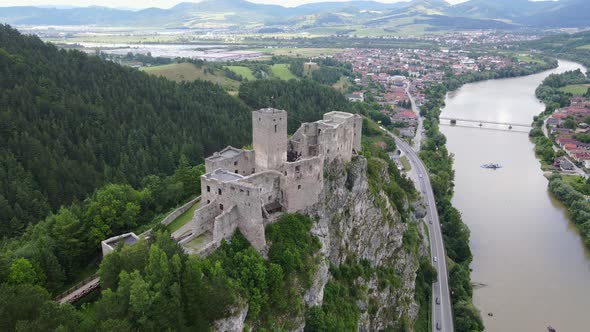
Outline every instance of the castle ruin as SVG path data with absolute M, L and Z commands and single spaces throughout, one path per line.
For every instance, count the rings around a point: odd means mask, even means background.
M 323 120 L 303 124 L 290 139 L 287 134 L 287 111 L 268 108 L 252 112 L 253 150 L 238 149 L 230 146 L 206 159 L 206 174 L 201 177 L 201 206 L 194 214 L 191 220 L 171 235 L 190 253 L 206 255 L 216 249 L 224 239 L 229 240 L 237 228 L 255 249 L 264 254 L 267 249 L 264 231 L 266 225 L 271 223 L 283 212 L 301 212 L 318 202 L 323 186 L 323 166 L 336 160 L 344 162 L 350 161 L 353 155 L 361 149 L 362 118 L 358 115 L 341 112 L 332 112 L 324 114 Z

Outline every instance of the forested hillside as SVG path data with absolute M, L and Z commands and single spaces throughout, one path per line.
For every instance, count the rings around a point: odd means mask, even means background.
M 136 70 L 123 67 L 77 51 L 63 51 L 32 36 L 25 36 L 8 26 L 0 26 L 0 237 L 19 235 L 28 224 L 35 223 L 63 204 L 85 199 L 87 195 L 105 183 L 128 183 L 137 187 L 143 177 L 152 174 L 172 174 L 183 155 L 193 164 L 201 162 L 205 156 L 228 145 L 242 146 L 250 140 L 250 109 L 237 99 L 229 96 L 218 86 L 206 82 L 178 83 L 149 76 Z

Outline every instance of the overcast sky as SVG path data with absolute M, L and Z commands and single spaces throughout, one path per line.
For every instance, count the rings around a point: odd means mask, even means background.
M 198 2 L 200 1 L 180 0 L 161 0 L 149 1 L 127 0 L 91 0 L 87 1 L 81 0 L 0 0 L 0 6 L 4 6 L 53 5 L 89 6 L 94 5 L 122 8 L 143 8 L 152 7 L 169 8 L 181 2 Z M 327 0 L 249 0 L 249 1 L 258 3 L 277 4 L 285 6 L 294 6 L 306 3 L 319 2 L 323 2 Z M 389 3 L 398 2 L 402 0 L 377 0 L 380 2 Z M 467 0 L 446 0 L 450 3 L 459 3 Z M 328 0 L 331 1 L 339 1 L 337 0 Z

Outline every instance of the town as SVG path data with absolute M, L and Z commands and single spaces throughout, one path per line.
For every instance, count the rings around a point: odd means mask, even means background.
M 450 75 L 458 75 L 475 72 L 498 70 L 518 65 L 527 65 L 516 58 L 498 55 L 490 55 L 470 56 L 470 52 L 461 50 L 451 50 L 443 48 L 439 50 L 421 49 L 349 49 L 335 55 L 335 59 L 342 62 L 351 64 L 355 75 L 354 83 L 359 88 L 346 96 L 351 101 L 364 101 L 369 94 L 372 100 L 381 106 L 379 111 L 387 117 L 387 124 L 391 123 L 401 136 L 410 139 L 416 136 L 419 126 L 419 118 L 418 109 L 426 100 L 424 92 L 430 85 L 443 82 Z M 417 107 L 412 108 L 412 98 Z M 529 56 L 523 53 L 521 57 Z

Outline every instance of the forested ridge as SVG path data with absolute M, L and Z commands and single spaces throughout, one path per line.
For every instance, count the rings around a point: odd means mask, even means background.
M 181 156 L 185 156 L 192 165 L 202 161 L 204 157 L 228 145 L 242 146 L 250 141 L 250 109 L 236 98 L 229 96 L 218 86 L 207 82 L 175 83 L 165 79 L 152 77 L 133 69 L 123 67 L 77 51 L 64 51 L 33 36 L 25 36 L 8 26 L 1 25 L 0 33 L 0 235 L 9 237 L 20 234 L 28 224 L 34 223 L 45 217 L 50 210 L 77 200 L 81 200 L 105 183 L 128 183 L 136 187 L 147 174 L 171 174 L 178 165 Z

